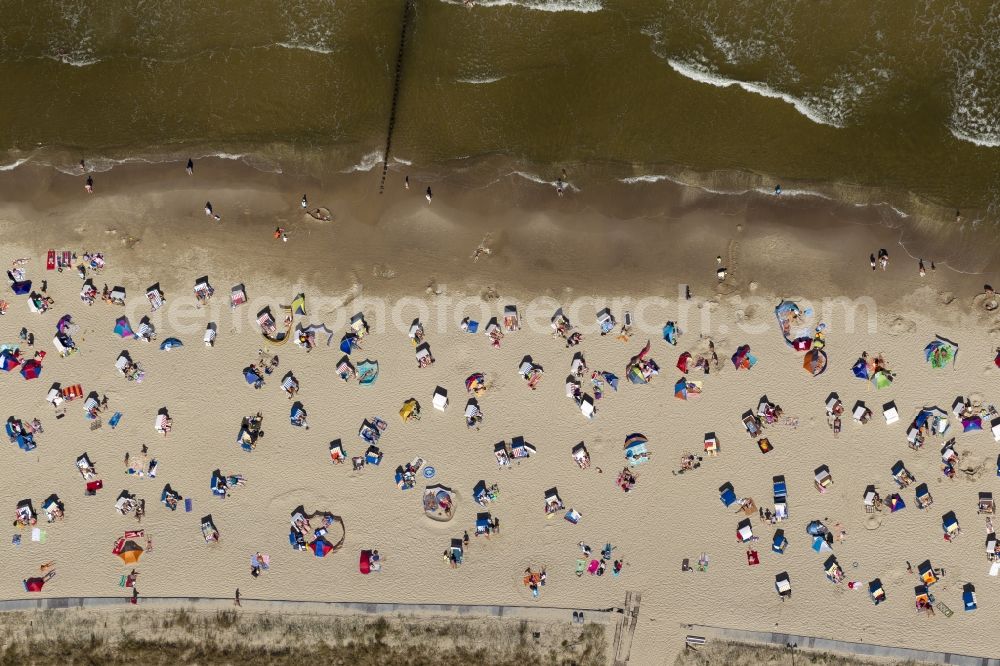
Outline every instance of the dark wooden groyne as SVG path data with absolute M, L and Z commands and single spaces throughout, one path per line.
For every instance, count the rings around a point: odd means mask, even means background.
M 379 193 L 383 193 L 386 179 L 395 123 L 400 90 L 407 37 L 414 15 L 414 9 L 413 0 L 406 0 L 404 5 L 401 26 L 400 41 L 397 55 L 391 103 L 384 154 L 382 174 L 380 180 Z

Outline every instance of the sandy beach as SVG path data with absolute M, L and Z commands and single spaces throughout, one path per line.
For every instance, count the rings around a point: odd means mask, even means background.
M 553 188 L 511 176 L 490 184 L 454 178 L 435 182 L 430 206 L 419 178 L 392 171 L 381 196 L 370 173 L 313 178 L 261 173 L 237 162 L 202 159 L 189 177 L 181 164 L 131 165 L 95 175 L 94 195 L 84 193 L 83 178 L 28 166 L 0 175 L 0 222 L 7 265 L 20 258 L 35 291 L 45 281 L 52 309 L 33 314 L 24 295 L 2 294 L 10 306 L 0 321 L 0 343 L 46 353 L 40 378 L 27 381 L 15 370 L 2 377 L 6 416 L 43 422 L 33 451 L 7 446 L 0 456 L 9 478 L 0 490 L 0 508 L 31 498 L 46 540 L 4 539 L 9 572 L 0 597 L 29 597 L 21 581 L 52 560 L 58 573 L 39 594 L 45 596 L 128 596 L 118 579 L 131 570 L 111 550 L 127 530 L 143 529 L 154 545 L 137 563 L 139 596 L 243 596 L 247 598 L 527 605 L 572 609 L 620 606 L 629 590 L 643 595 L 630 664 L 666 663 L 683 647 L 686 623 L 782 632 L 987 656 L 999 653 L 990 630 L 997 597 L 984 550 L 985 517 L 977 514 L 977 494 L 998 489 L 996 449 L 989 427 L 966 433 L 953 415 L 948 433 L 910 449 L 906 431 L 921 407 L 936 405 L 948 412 L 957 395 L 990 406 L 999 371 L 994 364 L 1000 318 L 981 307 L 985 274 L 959 274 L 927 251 L 941 245 L 915 237 L 906 247 L 882 211 L 809 198 L 715 195 L 662 182 L 640 187 L 608 184 L 557 197 Z M 289 547 L 289 514 L 298 506 L 341 516 L 346 532 L 343 549 L 321 559 Z M 827 371 L 814 377 L 803 369 L 803 355 L 786 344 L 773 313 L 782 299 L 794 299 L 824 333 Z M 312 350 L 264 340 L 255 316 L 265 306 L 276 312 L 302 292 L 306 311 L 294 324 L 325 324 L 335 335 Z M 77 270 L 46 271 L 48 249 L 102 252 L 106 265 L 93 284 L 125 287 L 126 305 L 81 302 Z M 788 519 L 774 525 L 749 515 L 757 541 L 741 544 L 733 537 L 743 516 L 719 502 L 719 486 L 731 481 L 738 496 L 772 509 L 772 476 L 787 479 Z M 351 361 L 378 360 L 379 377 L 371 387 L 337 377 L 340 338 L 359 311 L 371 327 Z M 606 385 L 589 421 L 565 391 L 575 352 L 587 360 L 581 389 L 593 396 L 590 371 L 606 371 L 621 378 L 617 391 Z M 330 462 L 330 442 L 340 439 L 349 457 L 365 453 L 358 427 L 375 415 L 389 424 L 378 443 L 385 459 L 360 470 Z M 45 397 L 53 381 L 108 396 L 108 409 L 96 430 L 77 399 L 58 420 Z M 688 372 L 704 391 L 699 399 L 674 399 L 680 353 L 705 354 L 710 339 L 721 361 L 707 374 Z M 740 421 L 765 395 L 783 409 L 783 418 L 763 430 L 774 449 L 763 455 Z M 930 590 L 955 616 L 915 612 L 916 567 L 926 559 L 946 572 Z M 846 578 L 831 584 L 805 527 L 815 519 L 837 532 L 832 548 Z M 631 432 L 646 435 L 650 457 L 627 494 L 615 482 L 626 463 L 622 444 Z M 581 540 L 597 553 L 610 542 L 621 575 L 575 575 Z M 425 517 L 421 501 L 425 486 L 440 483 L 455 491 L 454 518 L 441 524 Z M 883 355 L 896 380 L 880 391 L 850 371 L 862 352 Z M 517 305 L 521 326 L 494 349 L 482 329 L 508 305 Z M 647 342 L 660 371 L 647 386 L 629 383 L 625 367 Z M 481 428 L 467 428 L 465 378 L 485 372 Z M 889 470 L 898 459 L 932 492 L 933 506 L 918 510 L 913 484 L 898 491 Z M 923 349 L 937 334 L 958 344 L 957 361 L 942 370 L 929 367 Z M 493 445 L 521 436 L 537 449 L 530 457 L 498 469 Z M 281 377 L 293 371 L 310 428 L 292 427 Z M 436 473 L 408 490 L 397 489 L 392 471 L 418 457 Z M 242 418 L 260 411 L 266 434 L 248 454 L 234 441 Z M 280 358 L 277 368 L 256 391 L 241 373 L 263 350 Z M 907 509 L 867 514 L 861 497 L 871 483 L 883 497 L 899 491 Z M 115 336 L 115 320 L 124 314 L 134 326 L 148 315 L 158 337 L 150 343 Z M 72 315 L 78 352 L 60 359 L 51 341 L 61 316 Z M 419 318 L 436 362 L 418 369 L 408 329 Z M 549 320 L 560 306 L 584 339 L 573 348 L 554 335 Z M 143 522 L 115 512 L 115 499 L 124 489 L 147 501 Z M 144 445 L 159 464 L 155 479 L 126 474 L 125 454 L 135 463 Z M 105 487 L 89 497 L 74 461 L 86 451 Z M 209 482 L 215 469 L 247 479 L 224 500 L 213 496 Z M 544 492 L 552 487 L 580 522 L 545 516 Z M 828 424 L 825 401 L 835 391 L 848 410 L 838 437 Z M 143 382 L 128 382 L 114 367 L 122 349 L 143 366 Z M 462 565 L 451 569 L 441 553 L 467 530 L 471 538 Z M 953 436 L 960 461 L 955 479 L 944 478 L 939 450 Z M 159 502 L 164 483 L 192 501 L 192 511 L 171 511 Z M 477 513 L 487 510 L 502 523 L 498 535 L 474 537 Z M 382 572 L 360 575 L 358 552 L 375 548 L 382 554 Z M 65 518 L 46 525 L 41 502 L 54 492 L 65 505 Z M 499 498 L 484 509 L 472 500 L 479 480 L 499 486 Z M 545 371 L 535 391 L 517 373 L 525 355 Z M 758 361 L 749 371 L 736 370 L 729 356 L 746 343 Z M 525 569 L 546 570 L 546 583 L 534 599 L 522 580 Z M 950 542 L 942 538 L 941 514 L 956 513 L 963 533 Z M 607 306 L 618 321 L 612 334 L 600 336 L 595 314 Z M 307 217 L 299 203 L 302 196 L 333 214 L 332 222 Z M 216 293 L 198 308 L 192 287 L 206 274 Z M 398 410 L 411 397 L 421 403 L 421 419 L 402 423 Z M 883 247 L 891 254 L 888 270 L 871 271 L 866 257 Z M 814 487 L 814 469 L 827 464 L 834 483 L 822 494 Z M 166 407 L 174 423 L 166 438 L 152 428 L 159 409 Z M 270 556 L 269 570 L 251 578 L 249 560 L 256 551 Z M 860 399 L 875 413 L 867 425 L 852 420 L 849 410 Z M 794 595 L 783 602 L 773 584 L 782 571 L 790 576 Z M 152 314 L 144 290 L 157 282 L 166 298 Z M 221 539 L 205 543 L 199 519 L 212 516 Z M 962 590 L 974 584 L 979 610 L 963 613 Z M 783 529 L 790 544 L 783 555 L 769 548 L 775 529 Z M 230 287 L 244 283 L 249 302 L 230 308 Z M 581 470 L 570 452 L 584 441 L 592 464 Z M 880 578 L 888 599 L 876 607 L 866 590 Z M 703 442 L 709 431 L 718 434 L 719 456 L 705 456 Z M 686 454 L 705 457 L 698 468 L 674 475 Z M 628 342 L 616 339 L 626 311 L 635 318 Z M 668 320 L 682 329 L 675 347 L 661 336 Z M 437 386 L 449 391 L 446 411 L 431 407 Z M 887 426 L 881 405 L 892 401 L 901 418 Z M 201 342 L 210 321 L 219 331 L 213 348 Z M 459 327 L 466 316 L 481 323 L 475 336 Z M 22 326 L 35 335 L 34 349 L 17 340 Z M 747 547 L 759 551 L 759 565 L 747 566 Z M 917 252 L 929 266 L 925 277 L 917 275 Z M 169 336 L 185 346 L 161 352 Z M 207 200 L 220 220 L 204 215 Z M 491 251 L 474 261 L 480 243 Z

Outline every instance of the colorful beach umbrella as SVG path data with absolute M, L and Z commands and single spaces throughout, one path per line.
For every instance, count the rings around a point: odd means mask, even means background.
M 756 364 L 757 360 L 750 352 L 750 345 L 741 345 L 736 351 L 731 358 L 735 368 L 748 370 Z
M 36 359 L 31 359 L 22 365 L 20 373 L 27 380 L 35 379 L 40 376 L 42 369 L 42 364 Z
M 332 551 L 333 547 L 329 542 L 322 538 L 319 538 L 309 543 L 308 547 L 312 550 L 316 557 L 324 557 Z
M 692 356 L 690 352 L 685 351 L 679 357 L 676 365 L 679 371 L 686 374 L 688 371 L 688 364 Z
M 2 352 L 0 352 L 0 369 L 8 372 L 19 366 L 20 362 L 9 349 Z
M 867 361 L 863 358 L 859 358 L 852 367 L 852 372 L 856 378 L 867 380 L 870 378 Z
M 962 418 L 963 432 L 967 432 L 977 430 L 982 430 L 982 424 L 980 416 L 971 416 L 973 417 Z
M 803 362 L 803 368 L 813 376 L 817 376 L 823 373 L 827 367 L 827 355 L 822 349 L 811 349 L 805 354 Z
M 662 331 L 663 339 L 671 345 L 676 345 L 677 343 L 678 330 L 674 322 L 667 322 Z
M 674 392 L 675 398 L 683 400 L 687 400 L 687 384 L 686 377 L 683 377 L 677 381 L 675 385 Z
M 145 550 L 133 540 L 129 540 L 124 543 L 121 549 L 117 554 L 118 556 L 125 564 L 130 565 L 136 564 Z
M 876 389 L 881 389 L 889 386 L 892 382 L 892 378 L 888 373 L 883 370 L 880 370 L 871 377 L 871 380 Z
M 932 368 L 938 369 L 944 367 L 950 363 L 954 363 L 957 355 L 958 345 L 940 336 L 935 336 L 935 339 L 925 347 L 925 359 L 930 363 Z
M 130 325 L 128 318 L 123 316 L 118 318 L 116 321 L 114 329 L 115 334 L 123 338 L 132 337 L 136 337 Z
M 618 385 L 619 380 L 617 376 L 612 373 L 608 372 L 601 372 L 602 376 L 609 386 L 611 386 L 612 390 L 617 391 Z

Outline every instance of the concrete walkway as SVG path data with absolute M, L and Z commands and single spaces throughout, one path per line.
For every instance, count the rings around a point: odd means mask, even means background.
M 478 616 L 533 619 L 566 622 L 572 622 L 574 612 L 583 612 L 586 622 L 610 623 L 619 620 L 621 609 L 614 608 L 598 609 L 561 608 L 557 607 L 441 604 L 422 604 L 276 600 L 241 597 L 241 606 L 244 610 L 277 612 L 285 614 L 340 614 L 447 615 L 461 617 Z M 43 597 L 0 601 L 0 612 L 79 608 L 97 609 L 129 607 L 129 598 L 124 596 L 110 597 Z M 234 609 L 233 598 L 175 597 L 141 597 L 139 599 L 139 607 L 147 608 L 210 610 Z
M 956 666 L 1000 666 L 1000 657 L 983 657 L 868 644 L 790 634 L 749 631 L 704 625 L 684 625 L 692 634 L 702 634 L 737 642 L 752 643 L 762 643 L 779 646 L 793 645 L 801 649 L 839 653 L 848 653 L 857 655 L 884 658 L 900 661 L 907 660 Z

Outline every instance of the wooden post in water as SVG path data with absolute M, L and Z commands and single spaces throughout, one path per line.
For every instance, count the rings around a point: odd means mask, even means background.
M 384 155 L 382 172 L 380 181 L 379 194 L 383 193 L 387 171 L 400 89 L 406 39 L 413 15 L 413 0 L 406 0 L 404 5 L 403 12 L 399 47 L 397 55 L 392 96 Z

